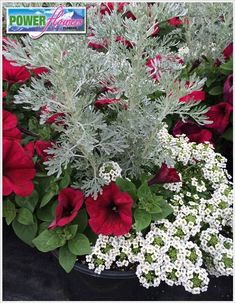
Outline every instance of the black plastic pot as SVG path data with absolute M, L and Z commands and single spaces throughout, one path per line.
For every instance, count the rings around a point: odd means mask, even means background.
M 74 267 L 72 271 L 69 273 L 64 281 L 65 292 L 70 300 L 137 300 L 142 298 L 146 298 L 146 294 L 150 292 L 141 286 L 140 285 L 138 279 L 134 271 L 124 271 L 124 272 L 112 270 L 104 270 L 100 275 L 91 270 L 85 265 L 81 264 L 77 262 Z M 58 253 L 54 250 L 53 254 L 58 260 Z
M 219 278 L 211 277 L 207 292 L 196 295 L 186 292 L 183 286 L 169 286 L 163 282 L 159 286 L 159 287 L 147 289 L 140 285 L 138 279 L 135 274 L 135 272 L 124 272 L 109 270 L 103 271 L 100 275 L 96 274 L 86 266 L 77 262 L 75 265 L 73 270 L 68 274 L 65 273 L 63 269 L 58 266 L 58 271 L 63 282 L 64 292 L 68 299 L 74 301 L 94 301 L 98 300 L 107 301 L 156 301 L 160 300 L 167 301 L 171 300 L 198 301 L 218 301 L 222 300 L 229 301 L 232 297 L 232 277 L 221 277 Z M 58 263 L 58 256 L 57 252 L 53 252 L 54 260 Z

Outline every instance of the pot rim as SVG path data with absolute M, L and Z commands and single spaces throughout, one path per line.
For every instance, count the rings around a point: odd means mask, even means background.
M 107 269 L 101 272 L 101 274 L 98 274 L 93 271 L 94 270 L 89 269 L 87 265 L 82 264 L 77 261 L 74 266 L 73 270 L 75 270 L 87 275 L 99 278 L 118 279 L 133 279 L 137 278 L 135 271 L 123 271 L 111 270 L 107 270 Z M 58 252 L 59 251 L 55 250 L 51 252 L 55 258 L 59 259 Z

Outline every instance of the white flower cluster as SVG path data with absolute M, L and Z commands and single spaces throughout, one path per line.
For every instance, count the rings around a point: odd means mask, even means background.
M 86 256 L 86 260 L 89 268 L 99 274 L 105 269 L 121 267 L 129 267 L 137 265 L 136 274 L 141 284 L 148 289 L 151 286 L 155 287 L 159 285 L 161 281 L 165 281 L 169 285 L 183 285 L 187 291 L 194 293 L 199 293 L 202 291 L 206 291 L 209 280 L 206 270 L 202 268 L 202 252 L 196 244 L 190 241 L 183 240 L 179 237 L 175 236 L 174 232 L 173 223 L 165 219 L 155 223 L 151 224 L 151 228 L 145 237 L 142 233 L 130 233 L 124 236 L 118 237 L 99 236 L 91 254 Z
M 173 191 L 177 193 L 180 192 L 180 191 L 182 187 L 182 182 L 177 182 L 175 183 L 167 183 L 163 184 L 163 187 L 166 189 L 170 189 L 168 190 Z M 182 179 L 182 177 L 180 173 L 178 174 L 181 181 Z
M 165 219 L 152 223 L 149 232 L 145 234 L 132 232 L 124 236 L 116 237 L 99 236 L 91 254 L 87 258 L 88 266 L 99 274 L 105 269 L 124 267 L 131 269 L 136 268 L 136 273 L 141 284 L 147 288 L 151 286 L 155 287 L 159 285 L 161 281 L 165 281 L 168 285 L 183 285 L 186 291 L 196 294 L 206 290 L 209 282 L 208 274 L 217 276 L 226 275 L 232 275 L 233 264 L 232 253 L 232 215 L 233 193 L 230 178 L 225 169 L 226 159 L 215 152 L 210 144 L 197 144 L 188 141 L 187 137 L 183 136 L 175 138 L 169 135 L 165 127 L 158 134 L 160 143 L 171 159 L 175 160 L 178 166 L 181 180 L 178 184 L 163 184 L 164 189 L 172 191 L 172 195 L 167 199 L 169 204 L 173 207 L 174 212 L 170 219 Z
M 108 185 L 110 182 L 114 181 L 115 182 L 117 178 L 121 176 L 121 172 L 122 170 L 118 164 L 119 163 L 117 163 L 113 161 L 110 161 L 105 163 L 100 167 L 99 172 L 99 177 L 105 180 L 105 184 Z
M 221 235 L 217 229 L 208 228 L 208 229 L 201 232 L 200 239 L 200 245 L 203 251 L 208 254 L 209 263 L 208 265 L 210 273 L 216 276 L 220 276 L 223 275 L 227 276 L 233 274 L 233 244 L 232 239 L 224 237 L 225 236 Z
M 138 254 L 142 245 L 144 239 L 143 239 L 142 235 L 139 231 L 138 233 L 130 233 L 124 236 L 115 236 L 111 237 L 102 235 L 99 235 L 94 247 L 92 249 L 92 253 L 86 256 L 86 262 L 88 263 L 88 267 L 94 271 L 99 274 L 105 269 L 110 269 L 113 264 L 116 264 L 116 267 L 126 267 L 130 264 L 135 264 L 138 260 Z

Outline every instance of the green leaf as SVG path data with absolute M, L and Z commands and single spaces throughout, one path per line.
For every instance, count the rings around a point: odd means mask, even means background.
M 225 63 L 221 65 L 220 64 L 220 69 L 231 72 L 232 74 L 233 68 L 233 59 L 231 58 L 230 60 Z
M 42 233 L 45 229 L 48 229 L 48 227 L 50 224 L 50 222 L 43 222 L 39 225 L 38 234 Z
M 33 215 L 29 209 L 25 208 L 20 208 L 18 213 L 17 218 L 18 222 L 25 225 L 32 225 L 34 222 Z
M 76 260 L 76 255 L 72 254 L 68 248 L 68 247 L 69 246 L 65 245 L 61 247 L 60 246 L 59 253 L 59 263 L 68 274 L 73 268 L 75 264 Z
M 36 117 L 32 117 L 29 119 L 28 126 L 28 127 L 31 132 L 35 132 L 33 131 L 37 132 L 39 125 L 39 124 Z
M 162 210 L 159 204 L 160 202 L 163 198 L 162 196 L 158 196 L 152 195 L 152 198 L 151 203 L 148 207 L 148 211 L 152 214 L 153 213 L 161 213 L 162 211 Z
M 66 240 L 69 240 L 73 238 L 76 234 L 78 227 L 77 225 L 68 225 L 70 226 L 65 226 L 64 231 L 65 236 Z
M 79 211 L 76 217 L 73 221 L 73 224 L 77 224 L 78 228 L 78 230 L 76 230 L 80 233 L 83 233 L 87 226 L 88 220 L 88 218 L 87 213 L 85 208 L 84 208 L 80 210 Z
M 151 214 L 150 214 L 144 210 L 140 209 L 135 209 L 134 213 L 134 217 L 135 221 L 134 228 L 138 231 L 140 231 L 149 226 L 151 222 Z
M 146 181 L 138 188 L 137 193 L 137 195 L 139 199 L 144 199 L 148 198 L 152 196 L 151 190 L 148 185 Z
M 37 130 L 38 135 L 42 138 L 40 139 L 47 141 L 51 139 L 51 134 L 52 136 L 51 132 L 51 128 L 49 126 L 47 127 L 44 126 L 43 128 Z
M 70 177 L 67 173 L 62 179 L 63 180 L 61 180 L 59 185 L 60 189 L 68 187 L 70 183 Z
M 146 182 L 150 180 L 152 177 L 152 175 L 146 174 L 142 174 L 140 177 L 141 184 Z
M 136 188 L 135 184 L 130 181 L 126 179 L 120 178 L 120 177 L 116 179 L 116 183 L 119 188 L 120 188 L 122 192 L 127 192 L 135 201 L 136 199 Z
M 38 202 L 39 198 L 38 192 L 35 189 L 34 192 L 29 196 L 25 197 L 15 196 L 15 201 L 18 206 L 23 207 L 28 209 L 32 212 L 33 212 Z
M 13 203 L 8 199 L 3 202 L 3 216 L 5 217 L 7 225 L 11 225 L 10 224 L 14 219 L 16 216 L 16 209 L 14 203 Z
M 210 85 L 215 82 L 217 78 L 215 77 L 209 77 L 206 82 L 206 86 L 208 87 L 212 86 Z
M 36 215 L 37 213 L 37 217 L 42 221 L 50 222 L 54 219 L 55 213 L 55 209 L 58 203 L 58 201 L 54 201 L 53 203 L 50 203 L 45 206 L 46 207 L 40 208 L 38 209 Z
M 231 128 L 233 127 L 229 128 L 223 133 L 222 137 L 227 140 L 233 142 L 233 128 Z
M 210 95 L 214 96 L 221 95 L 223 92 L 223 90 L 222 86 L 215 86 L 217 87 L 213 87 L 209 92 Z
M 20 223 L 15 219 L 12 224 L 13 229 L 15 233 L 22 241 L 31 246 L 33 246 L 32 241 L 36 235 L 37 231 L 37 222 L 31 225 L 25 225 Z
M 75 255 L 85 255 L 91 253 L 91 249 L 89 240 L 84 234 L 78 233 L 77 233 L 75 237 L 72 239 L 68 241 L 68 245 L 70 252 L 74 254 Z
M 56 229 L 54 230 L 45 230 L 41 233 L 32 241 L 33 243 L 39 251 L 46 252 L 51 251 L 57 248 L 62 246 L 66 243 L 66 239 L 64 238 L 63 231 L 60 229 Z
M 162 200 L 160 203 L 160 205 L 162 212 L 160 213 L 152 214 L 152 219 L 156 221 L 157 220 L 163 219 L 167 217 L 168 216 L 173 213 L 173 209 L 166 201 Z
M 57 193 L 53 191 L 49 191 L 51 192 L 47 192 L 43 197 L 41 201 L 40 208 L 44 206 L 50 202 L 55 195 L 57 195 Z

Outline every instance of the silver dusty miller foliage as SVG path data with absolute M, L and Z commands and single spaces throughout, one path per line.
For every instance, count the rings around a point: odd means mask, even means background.
M 54 146 L 49 152 L 56 155 L 46 163 L 49 176 L 56 173 L 58 177 L 69 163 L 77 170 L 77 180 L 74 185 L 83 189 L 86 195 L 92 194 L 96 196 L 104 184 L 104 180 L 100 178 L 98 172 L 101 165 L 105 162 L 116 161 L 122 169 L 122 175 L 126 177 L 137 177 L 165 161 L 169 164 L 174 164 L 171 158 L 165 155 L 157 139 L 157 134 L 163 126 L 163 122 L 166 117 L 173 114 L 177 114 L 183 119 L 190 117 L 200 124 L 209 123 L 204 115 L 208 110 L 203 106 L 199 106 L 193 101 L 187 103 L 179 102 L 179 99 L 193 91 L 201 89 L 207 79 L 199 79 L 196 75 L 192 75 L 188 80 L 192 85 L 188 87 L 185 80 L 179 81 L 181 72 L 186 65 L 170 62 L 165 59 L 174 54 L 171 47 L 188 47 L 190 59 L 195 59 L 203 50 L 207 40 L 203 35 L 207 35 L 210 43 L 220 43 L 216 46 L 219 54 L 231 36 L 224 30 L 225 26 L 213 25 L 212 19 L 221 11 L 225 11 L 226 20 L 229 20 L 229 4 L 213 4 L 213 12 L 211 16 L 211 4 L 202 3 L 196 7 L 192 4 L 172 3 L 156 3 L 151 6 L 151 15 L 147 3 L 134 3 L 124 6 L 124 13 L 117 12 L 117 5 L 111 15 L 106 14 L 100 18 L 99 3 L 87 9 L 88 35 L 91 28 L 94 35 L 90 41 L 99 42 L 105 39 L 109 39 L 109 46 L 104 52 L 98 52 L 88 47 L 88 37 L 84 35 L 45 35 L 36 41 L 27 36 L 22 37 L 20 42 L 8 42 L 8 47 L 4 54 L 7 59 L 13 60 L 20 65 L 29 65 L 33 67 L 46 67 L 50 73 L 44 74 L 39 78 L 33 79 L 30 86 L 23 85 L 13 101 L 35 111 L 39 111 L 42 106 L 47 106 L 51 114 L 64 112 L 65 116 L 61 118 L 65 125 L 54 125 L 61 135 Z M 166 35 L 162 39 L 150 37 L 156 20 L 163 22 L 174 16 L 189 16 L 191 24 L 182 28 L 178 28 Z M 113 104 L 109 106 L 117 115 L 114 121 L 107 122 L 107 112 L 97 110 L 94 105 L 95 101 L 100 97 L 111 98 L 119 98 L 122 106 Z M 162 66 L 165 66 L 158 82 L 153 80 L 146 67 L 146 59 L 155 57 L 159 53 L 162 57 Z M 118 92 L 99 93 L 104 83 L 115 78 L 114 85 Z M 132 43 L 133 48 L 128 48 L 122 44 L 115 41 L 115 36 L 120 36 Z M 129 10 L 136 16 L 136 20 L 123 18 L 123 14 Z M 165 92 L 164 96 L 153 98 L 149 97 L 158 91 Z M 186 42 L 178 42 L 178 38 L 183 35 L 182 31 L 185 31 Z M 211 46 L 209 45 L 204 55 L 211 56 Z M 45 123 L 46 115 L 44 112 L 41 116 L 41 123 Z M 50 86 L 45 85 L 50 82 Z

